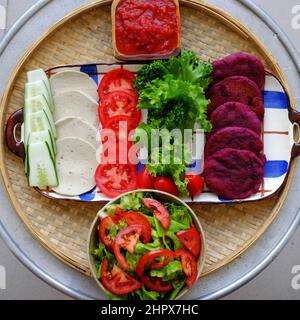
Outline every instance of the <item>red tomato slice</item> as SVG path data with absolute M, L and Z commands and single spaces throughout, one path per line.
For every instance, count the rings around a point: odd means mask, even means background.
M 142 189 L 154 189 L 154 178 L 149 172 L 147 169 L 147 167 L 145 166 L 138 175 L 137 180 L 138 187 Z
M 147 258 L 152 259 L 152 261 L 150 264 L 149 269 L 157 269 L 161 268 L 165 266 L 171 261 L 175 259 L 175 253 L 169 250 L 161 250 L 156 252 L 151 252 L 149 253 Z M 156 260 L 157 258 L 165 258 L 158 262 Z
M 184 177 L 184 181 L 186 179 L 190 180 L 189 181 L 187 188 L 192 198 L 197 196 L 202 193 L 202 192 L 204 188 L 204 181 L 202 177 L 195 173 L 190 173 Z
M 167 177 L 156 177 L 154 181 L 154 186 L 156 190 L 158 190 L 169 193 L 175 196 L 177 196 L 179 195 L 179 191 L 173 180 Z
M 132 211 L 126 212 L 121 209 L 122 208 L 117 208 L 114 215 L 112 216 L 111 217 L 114 222 L 118 224 L 121 220 L 125 221 L 128 226 L 137 224 L 143 226 L 141 237 L 142 240 L 145 244 L 150 242 L 151 238 L 151 233 L 152 227 L 151 229 L 151 224 L 147 218 L 141 214 L 142 213 Z
M 104 287 L 109 291 L 114 294 L 119 295 L 128 294 L 139 289 L 142 286 L 139 282 L 119 268 L 118 266 L 114 265 L 110 273 L 107 269 L 108 269 L 108 262 L 106 258 L 102 263 L 101 270 L 101 281 Z
M 125 258 L 121 253 L 121 249 L 123 248 L 125 249 L 132 254 L 133 254 L 137 243 L 138 242 L 143 230 L 143 226 L 141 225 L 136 224 L 129 226 L 119 232 L 116 237 L 113 243 L 113 251 L 116 258 L 118 262 L 119 262 L 123 269 L 128 270 L 129 266 Z
M 124 193 L 135 190 L 137 185 L 137 170 L 136 166 L 128 164 L 129 165 L 117 164 L 102 164 L 98 166 L 95 175 L 95 179 L 97 187 L 108 197 L 113 198 L 118 196 Z
M 137 165 L 139 162 L 139 147 L 137 144 L 133 145 L 132 146 L 132 142 L 128 141 L 127 140 L 127 145 L 126 142 L 122 143 L 118 141 L 114 144 L 115 143 L 104 145 L 103 144 L 104 149 L 100 157 L 100 163 L 105 164 L 128 164 Z
M 158 278 L 150 278 L 145 275 L 145 270 L 148 269 L 160 268 L 166 265 L 176 257 L 173 251 L 167 250 L 161 250 L 159 251 L 154 251 L 149 253 L 142 256 L 137 265 L 136 269 L 136 273 L 140 279 L 148 289 L 158 292 L 164 293 L 169 291 L 173 289 L 172 284 L 164 282 Z M 154 259 L 163 257 L 167 258 L 160 262 L 158 262 Z
M 198 271 L 197 263 L 195 258 L 191 253 L 184 249 L 180 249 L 175 252 L 176 256 L 177 257 L 181 259 L 181 263 L 183 268 L 183 270 L 187 277 L 186 283 L 188 288 L 190 288 L 193 286 L 197 279 Z
M 162 281 L 160 278 L 156 277 L 152 277 L 150 278 L 144 275 L 140 278 L 140 279 L 145 286 L 152 291 L 158 292 L 161 293 L 166 293 L 172 290 L 173 288 L 172 284 Z
M 148 219 L 144 216 L 138 212 L 136 212 L 131 211 L 123 214 L 123 220 L 129 225 L 131 225 L 138 224 L 143 226 L 141 237 L 142 240 L 145 244 L 150 242 L 151 238 L 151 229 L 152 231 L 151 225 Z
M 119 68 L 121 69 L 116 69 L 109 72 L 104 76 L 102 80 L 98 89 L 98 93 L 100 98 L 104 98 L 103 97 L 111 92 L 116 91 L 126 91 L 133 92 L 134 90 L 133 86 L 133 82 L 135 79 L 135 74 L 125 69 Z
M 136 126 L 134 126 L 131 120 L 132 119 L 127 116 L 116 116 L 107 121 L 103 126 L 103 129 L 110 129 L 114 131 L 115 133 L 116 141 L 128 141 L 128 135 L 132 130 L 136 129 Z M 105 131 L 101 130 L 101 135 L 102 141 L 104 144 L 105 140 L 103 136 L 105 135 Z
M 114 214 L 111 217 L 116 224 L 119 224 L 120 220 L 122 220 L 125 213 L 120 207 L 117 207 Z
M 117 116 L 126 116 L 130 118 L 132 123 L 136 128 L 141 120 L 141 110 L 136 108 L 138 100 L 137 94 L 133 93 L 129 93 L 125 91 L 114 91 L 105 96 L 101 101 L 98 110 L 100 120 L 103 126 L 111 119 Z
M 99 227 L 99 236 L 100 240 L 105 246 L 107 248 L 110 250 L 112 250 L 113 240 L 107 235 L 106 231 L 113 227 L 114 223 L 112 218 L 109 216 L 108 216 L 101 220 Z
M 177 233 L 177 236 L 182 244 L 197 258 L 200 256 L 201 248 L 201 234 L 194 228 L 192 228 L 188 230 L 183 230 Z
M 148 198 L 150 199 L 145 198 L 143 201 L 144 205 L 148 208 L 152 208 L 155 209 L 153 213 L 155 217 L 161 224 L 165 230 L 168 230 L 170 226 L 171 222 L 170 215 L 168 211 L 159 201 L 152 199 Z

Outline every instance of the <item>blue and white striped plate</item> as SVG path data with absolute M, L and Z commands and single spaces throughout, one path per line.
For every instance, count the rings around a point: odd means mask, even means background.
M 279 190 L 283 184 L 288 172 L 291 159 L 291 153 L 294 143 L 293 125 L 289 119 L 289 100 L 283 88 L 280 83 L 275 77 L 268 75 L 266 78 L 266 84 L 263 93 L 265 109 L 265 119 L 263 129 L 262 138 L 264 142 L 264 150 L 267 160 L 264 170 L 264 180 L 258 193 L 247 199 L 243 200 L 231 200 L 223 199 L 206 189 L 199 197 L 192 199 L 183 199 L 189 202 L 204 203 L 242 202 L 259 200 L 270 196 Z M 141 65 L 125 63 L 127 64 L 104 64 L 90 65 L 60 66 L 49 70 L 49 75 L 53 75 L 59 71 L 71 69 L 84 72 L 90 76 L 98 85 L 104 74 L 120 66 L 136 73 Z M 56 199 L 72 200 L 86 202 L 106 202 L 110 200 L 96 188 L 87 193 L 76 197 L 68 197 L 60 195 L 54 192 L 44 191 L 39 191 L 45 196 Z M 201 175 L 203 167 L 203 159 L 194 160 L 194 166 L 192 170 L 197 172 Z M 142 169 L 143 165 L 138 165 L 138 172 Z

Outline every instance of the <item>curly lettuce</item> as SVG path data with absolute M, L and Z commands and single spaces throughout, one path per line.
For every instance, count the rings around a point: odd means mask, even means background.
M 194 52 L 188 51 L 184 51 L 177 57 L 173 57 L 168 60 L 157 60 L 149 64 L 145 64 L 138 72 L 137 77 L 134 83 L 135 87 L 138 91 L 142 90 L 146 88 L 148 84 L 157 79 L 163 79 L 165 75 L 171 74 L 174 79 L 180 79 L 198 85 L 204 89 L 207 89 L 211 82 L 212 64 L 210 63 L 206 63 L 199 59 Z
M 148 109 L 152 111 L 152 119 L 162 119 L 166 118 L 168 121 L 167 129 L 173 129 L 178 128 L 178 124 L 184 129 L 192 128 L 197 121 L 199 123 L 204 131 L 211 131 L 212 126 L 206 115 L 207 109 L 210 102 L 205 96 L 204 89 L 198 85 L 179 79 L 174 79 L 171 75 L 167 75 L 162 79 L 155 80 L 139 93 L 139 99 L 138 108 L 143 109 Z M 172 121 L 169 120 L 171 116 Z

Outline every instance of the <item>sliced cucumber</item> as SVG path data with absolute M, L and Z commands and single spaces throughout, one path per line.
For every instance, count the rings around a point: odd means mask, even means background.
M 26 114 L 26 117 L 24 131 L 24 141 L 26 145 L 28 142 L 28 138 L 30 133 L 45 131 L 46 131 L 50 130 L 54 138 L 56 138 L 56 131 L 53 132 L 52 127 L 50 123 L 50 121 L 46 114 L 47 113 L 43 110 L 38 112 Z
M 27 73 L 27 79 L 29 83 L 38 81 L 43 80 L 47 88 L 48 93 L 50 98 L 50 103 L 54 105 L 54 101 L 53 96 L 51 85 L 49 79 L 46 74 L 44 70 L 40 69 L 35 69 L 37 70 L 33 70 Z
M 26 99 L 25 98 L 24 117 L 26 122 L 26 115 L 35 113 L 44 110 L 46 114 L 52 129 L 52 131 L 56 136 L 56 129 L 52 113 L 51 112 L 50 107 L 47 101 L 43 95 L 38 96 Z
M 40 189 L 44 189 L 47 187 L 54 187 L 58 186 L 58 178 L 53 157 L 52 159 L 50 148 L 47 142 L 37 142 L 39 143 L 28 144 L 28 175 L 29 185 L 32 187 L 39 187 Z
M 56 154 L 56 150 L 54 138 L 52 134 L 51 130 L 44 130 L 46 131 L 36 132 L 29 133 L 27 145 L 34 144 L 40 142 L 47 142 L 50 148 L 52 158 L 55 159 Z
M 52 94 L 49 94 L 47 87 L 44 81 L 42 80 L 37 81 L 28 83 L 25 84 L 25 100 L 34 97 L 42 95 L 45 97 L 49 105 L 50 109 L 53 114 L 54 110 L 54 105 L 53 101 Z

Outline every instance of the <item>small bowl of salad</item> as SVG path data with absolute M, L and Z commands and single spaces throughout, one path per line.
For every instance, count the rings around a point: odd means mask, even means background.
M 197 216 L 187 204 L 178 198 L 165 192 L 153 190 L 140 190 L 124 194 L 113 200 L 101 209 L 93 223 L 89 234 L 88 253 L 90 268 L 93 276 L 97 283 L 105 292 L 110 300 L 173 300 L 182 298 L 191 288 L 195 287 L 203 269 L 205 261 L 206 247 L 204 232 Z

